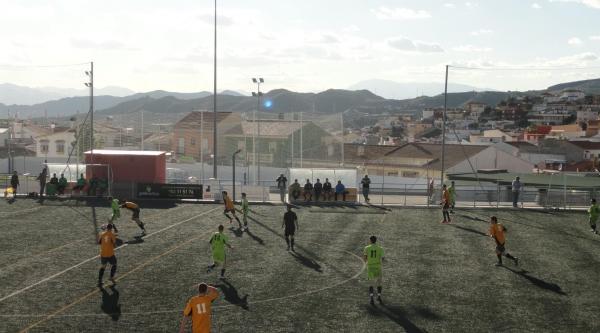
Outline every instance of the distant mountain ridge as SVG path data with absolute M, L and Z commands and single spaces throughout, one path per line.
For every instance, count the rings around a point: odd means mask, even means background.
M 269 100 L 272 105 L 268 108 L 261 104 L 261 111 L 274 113 L 309 112 L 331 114 L 353 109 L 365 113 L 390 113 L 419 112 L 424 108 L 444 107 L 444 94 L 399 100 L 384 98 L 368 90 L 355 90 L 331 89 L 317 93 L 307 93 L 295 92 L 284 89 L 276 89 L 266 93 L 261 101 Z M 180 93 L 158 90 L 144 93 L 138 93 L 124 97 L 100 96 L 94 98 L 95 108 L 99 114 L 109 116 L 130 114 L 142 110 L 157 114 L 164 113 L 174 114 L 185 113 L 195 110 L 213 110 L 213 100 L 211 92 Z M 536 95 L 548 90 L 580 89 L 587 93 L 600 94 L 600 79 L 564 83 L 550 87 L 546 90 L 521 92 L 481 91 L 471 91 L 448 94 L 448 107 L 459 107 L 470 101 L 475 101 L 494 106 L 507 98 L 529 95 Z M 0 113 L 5 114 L 9 109 L 12 115 L 19 111 L 19 118 L 42 117 L 45 113 L 48 117 L 67 116 L 78 113 L 86 113 L 89 108 L 89 97 L 71 97 L 32 105 L 0 105 Z M 218 111 L 246 112 L 256 110 L 258 98 L 229 91 L 224 91 L 218 95 Z
M 390 99 L 407 99 L 416 98 L 424 96 L 435 96 L 444 92 L 444 82 L 397 82 L 388 80 L 374 79 L 359 82 L 349 87 L 350 90 L 357 90 L 362 89 L 371 91 L 380 96 Z M 468 85 L 453 83 L 449 83 L 448 88 L 449 93 L 461 92 L 484 91 L 495 91 L 494 89 L 484 88 L 480 88 Z

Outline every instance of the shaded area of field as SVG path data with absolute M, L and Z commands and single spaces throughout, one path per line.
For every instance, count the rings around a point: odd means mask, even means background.
M 138 231 L 125 210 L 119 223 L 122 246 L 117 252 L 119 271 L 117 285 L 100 290 L 95 287 L 98 264 L 94 225 L 105 223 L 110 214 L 108 205 L 89 206 L 67 201 L 40 206 L 36 201 L 19 200 L 11 205 L 0 203 L 0 212 L 10 213 L 10 218 L 2 218 L 3 230 L 0 241 L 0 331 L 13 332 L 28 328 L 33 332 L 157 332 L 176 331 L 185 301 L 195 293 L 195 285 L 202 280 L 217 285 L 222 295 L 214 304 L 213 330 L 217 332 L 323 332 L 344 331 L 361 332 L 558 331 L 593 331 L 598 329 L 596 316 L 600 311 L 597 278 L 600 274 L 600 237 L 589 233 L 584 213 L 548 213 L 519 210 L 464 210 L 456 212 L 452 225 L 440 225 L 440 211 L 424 209 L 400 209 L 384 210 L 373 207 L 303 207 L 296 209 L 300 219 L 296 253 L 286 252 L 281 225 L 283 206 L 254 206 L 249 222 L 250 233 L 240 232 L 223 217 L 221 206 L 184 204 L 154 209 L 150 203 L 143 206 L 142 219 L 147 223 L 149 236 L 141 241 L 134 238 Z M 387 251 L 384 269 L 384 304 L 373 307 L 368 304 L 367 286 L 360 256 L 369 234 L 377 234 Z M 216 272 L 206 273 L 206 265 L 210 262 L 207 238 L 223 222 L 234 248 L 229 254 L 228 280 L 218 281 Z M 494 242 L 485 236 L 490 214 L 496 214 L 509 230 L 507 249 L 522 260 L 522 266 L 495 267 Z

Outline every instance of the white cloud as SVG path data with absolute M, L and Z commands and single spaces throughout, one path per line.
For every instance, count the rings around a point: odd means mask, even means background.
M 473 8 L 478 6 L 478 3 L 472 2 L 465 2 L 465 6 L 469 8 Z
M 590 36 L 589 39 L 593 41 L 600 41 L 600 35 L 596 35 L 594 36 Z
M 570 45 L 574 45 L 575 46 L 583 44 L 583 42 L 580 38 L 576 37 L 572 37 L 566 42 Z
M 470 35 L 475 36 L 479 36 L 488 35 L 493 33 L 493 31 L 489 29 L 481 29 L 474 31 L 470 32 Z
M 479 47 L 472 45 L 459 45 L 461 46 L 454 47 L 452 50 L 457 52 L 474 53 L 490 52 L 494 50 L 493 49 L 489 47 Z
M 121 42 L 113 40 L 99 41 L 95 41 L 87 39 L 79 39 L 75 38 L 70 40 L 71 45 L 77 48 L 88 49 L 92 49 L 115 50 L 133 50 L 133 48 L 129 47 Z
M 599 9 L 600 9 L 600 0 L 549 0 L 549 2 L 565 2 L 576 3 L 584 5 L 592 8 Z
M 233 18 L 227 16 L 217 15 L 217 24 L 223 26 L 230 26 L 234 24 L 234 22 Z M 202 14 L 198 16 L 198 19 L 203 22 L 212 25 L 214 25 L 214 14 L 205 13 L 207 14 Z
M 541 5 L 537 3 L 533 3 L 531 6 L 531 8 L 536 9 L 541 9 L 542 7 Z
M 407 8 L 391 8 L 382 6 L 376 9 L 372 9 L 371 12 L 380 20 L 411 20 L 426 19 L 431 17 L 430 13 L 426 11 L 422 10 L 415 10 Z
M 445 3 L 443 6 L 447 8 L 454 8 L 457 6 L 453 3 Z
M 422 53 L 433 53 L 444 52 L 443 48 L 438 44 L 420 41 L 413 41 L 407 38 L 403 37 L 398 37 L 387 40 L 387 44 L 393 48 L 402 51 Z

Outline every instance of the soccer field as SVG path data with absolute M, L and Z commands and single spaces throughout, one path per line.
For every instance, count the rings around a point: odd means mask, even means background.
M 37 201 L 21 199 L 12 204 L 0 200 L 0 332 L 176 332 L 186 300 L 197 293 L 196 285 L 203 281 L 217 286 L 222 294 L 213 306 L 213 332 L 421 332 L 596 332 L 600 330 L 600 237 L 589 232 L 584 212 L 550 212 L 480 209 L 458 210 L 451 225 L 440 225 L 441 213 L 438 209 L 407 208 L 387 210 L 374 207 L 298 207 L 299 229 L 296 235 L 296 253 L 287 252 L 281 227 L 284 206 L 251 206 L 250 233 L 231 229 L 220 205 L 198 204 L 164 204 L 142 203 L 142 219 L 147 225 L 148 235 L 141 241 L 133 238 L 139 231 L 126 209 L 117 223 L 123 243 L 116 252 L 118 260 L 117 285 L 102 290 L 96 287 L 99 262 L 94 223 L 104 224 L 110 215 L 109 202 L 93 205 L 68 201 L 46 201 L 42 207 Z M 386 252 L 384 265 L 383 304 L 369 305 L 367 281 L 361 254 L 370 234 L 378 235 Z M 225 281 L 218 280 L 218 269 L 208 274 L 205 266 L 210 263 L 208 240 L 219 224 L 224 224 L 234 249 L 228 252 L 228 267 Z M 494 242 L 486 235 L 489 217 L 494 213 L 507 228 L 507 250 L 521 259 L 520 268 L 505 259 L 505 267 L 495 267 Z

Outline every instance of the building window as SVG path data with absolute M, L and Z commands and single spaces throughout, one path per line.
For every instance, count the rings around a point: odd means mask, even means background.
M 414 171 L 403 171 L 402 173 L 402 177 L 413 178 L 417 178 L 419 175 L 419 173 Z
M 277 143 L 275 142 L 269 142 L 269 153 L 274 153 L 277 149 Z
M 398 176 L 398 172 L 396 171 L 394 172 L 387 172 L 387 176 Z
M 196 142 L 196 140 L 193 136 L 191 139 L 190 137 L 190 144 L 193 146 L 195 146 Z
M 47 140 L 41 140 L 40 143 L 40 149 L 41 153 L 46 154 L 49 152 L 49 141 Z
M 65 152 L 65 141 L 63 140 L 58 140 L 55 142 L 56 146 L 56 153 L 59 154 L 64 154 Z

